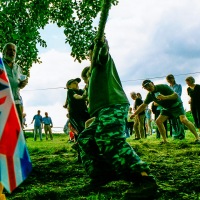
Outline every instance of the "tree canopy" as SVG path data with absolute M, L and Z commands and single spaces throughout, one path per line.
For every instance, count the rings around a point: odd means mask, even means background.
M 29 71 L 33 63 L 41 63 L 37 46 L 37 44 L 45 48 L 47 47 L 45 40 L 41 37 L 40 32 L 47 24 L 52 23 L 57 24 L 58 27 L 63 27 L 66 38 L 65 42 L 71 46 L 71 56 L 80 62 L 86 58 L 88 46 L 89 46 L 95 35 L 97 30 L 93 25 L 93 21 L 101 10 L 102 0 L 38 0 L 0 0 L 0 47 L 1 51 L 5 43 L 11 42 L 17 45 L 17 56 L 18 64 L 22 67 L 24 74 L 29 74 Z M 118 0 L 111 0 L 112 5 L 117 5 Z

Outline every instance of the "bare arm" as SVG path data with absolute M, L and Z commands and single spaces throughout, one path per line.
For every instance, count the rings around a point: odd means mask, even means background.
M 178 94 L 174 92 L 172 95 L 166 95 L 168 96 L 162 95 L 161 94 L 157 96 L 157 99 L 162 100 L 174 100 L 178 98 Z
M 137 115 L 143 111 L 144 111 L 148 104 L 146 104 L 142 103 L 136 110 L 132 116 L 131 114 L 131 118 L 132 118 L 136 115 Z
M 34 122 L 34 118 L 33 117 L 31 124 Z
M 73 97 L 78 100 L 82 100 L 81 99 L 85 100 L 87 97 L 87 93 L 88 92 L 84 91 L 83 95 L 74 94 Z

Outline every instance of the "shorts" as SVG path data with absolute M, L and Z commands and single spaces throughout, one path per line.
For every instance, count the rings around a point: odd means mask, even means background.
M 160 115 L 168 116 L 170 118 L 177 118 L 182 115 L 185 115 L 185 111 L 183 107 L 183 105 L 181 102 L 178 106 L 171 108 L 165 109 L 167 108 L 162 108 Z

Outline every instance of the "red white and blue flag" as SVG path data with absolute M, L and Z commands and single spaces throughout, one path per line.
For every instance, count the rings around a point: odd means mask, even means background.
M 30 172 L 32 168 L 31 160 L 30 159 L 26 145 L 25 140 L 18 116 L 15 106 L 11 91 L 10 86 L 8 79 L 2 59 L 0 57 L 0 181 L 8 192 L 12 192 L 16 187 L 24 181 Z

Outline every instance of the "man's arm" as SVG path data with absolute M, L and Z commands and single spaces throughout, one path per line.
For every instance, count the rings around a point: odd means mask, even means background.
M 178 94 L 174 92 L 172 95 L 166 95 L 166 96 L 161 94 L 157 96 L 157 99 L 162 100 L 174 100 L 178 98 Z
M 133 115 L 132 114 L 130 118 L 132 118 L 136 115 L 137 115 L 143 111 L 144 111 L 148 104 L 143 103 L 143 104 L 140 105 L 136 110 Z
M 81 99 L 85 100 L 87 98 L 87 94 L 85 90 L 84 93 L 82 95 L 74 94 L 73 97 L 78 100 L 82 100 Z
M 50 120 L 51 127 L 53 127 L 53 125 L 51 117 L 50 118 L 49 116 Z
M 31 123 L 32 124 L 35 119 L 35 116 L 34 116 Z
M 18 72 L 19 80 L 19 84 L 18 86 L 21 90 L 22 89 L 27 85 L 28 81 L 28 79 L 26 75 L 23 75 L 21 67 L 20 68 L 17 64 L 18 68 Z

